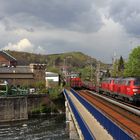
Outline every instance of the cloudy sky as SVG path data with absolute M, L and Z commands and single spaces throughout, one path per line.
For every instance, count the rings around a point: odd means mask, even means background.
M 5 50 L 6 49 L 29 52 L 35 53 L 48 54 L 60 53 L 72 51 L 80 51 L 106 63 L 110 63 L 114 54 L 118 57 L 121 55 L 126 59 L 133 48 L 140 44 L 140 0 L 0 0 L 0 48 Z

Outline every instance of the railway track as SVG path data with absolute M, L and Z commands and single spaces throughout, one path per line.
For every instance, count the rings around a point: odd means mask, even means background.
M 106 97 L 110 99 L 118 102 L 127 106 L 131 107 L 135 109 L 140 110 L 140 104 L 135 104 L 129 101 L 125 101 L 117 98 L 115 98 L 109 95 L 105 94 L 100 94 L 102 96 Z M 90 92 L 92 91 L 87 91 Z M 100 93 L 96 93 L 98 94 Z
M 123 109 L 123 108 L 109 102 L 108 102 L 102 98 L 101 98 L 98 96 L 94 96 L 89 92 L 85 90 L 81 90 L 83 91 L 79 91 L 78 94 L 79 94 L 89 102 L 101 111 L 114 122 L 119 126 L 124 129 L 129 133 L 136 139 L 140 140 L 140 118 L 139 116 L 134 114 L 129 111 Z
M 88 93 L 95 95 L 93 96 L 98 96 L 106 100 L 107 101 L 113 103 L 111 104 L 115 104 L 124 109 L 130 112 L 131 113 L 136 114 L 134 115 L 140 116 L 140 107 L 138 107 L 135 105 L 122 101 L 114 98 L 110 96 L 108 96 L 105 94 L 101 94 L 87 90 L 87 92 L 90 92 Z

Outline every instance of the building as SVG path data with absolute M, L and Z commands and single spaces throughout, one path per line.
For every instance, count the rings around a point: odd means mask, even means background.
M 46 82 L 46 87 L 50 87 L 53 86 L 58 85 L 59 80 L 59 76 L 58 73 L 48 72 L 46 72 L 46 78 L 45 76 Z
M 48 72 L 46 72 L 46 78 L 45 79 L 49 81 L 49 80 L 54 82 L 58 82 L 59 81 L 59 77 L 58 73 Z
M 4 67 L 8 66 L 9 67 L 13 67 L 11 66 L 16 67 L 17 65 L 17 60 L 12 56 L 6 52 L 4 51 L 0 51 L 0 67 Z
M 26 86 L 24 85 L 32 87 L 33 86 L 35 82 L 42 81 L 42 82 L 44 81 L 45 83 L 45 73 L 46 65 L 42 64 L 31 64 L 28 66 L 24 66 L 8 67 L 0 67 L 0 80 L 5 80 L 11 85 L 17 85 Z
M 19 85 L 23 86 L 24 85 L 32 87 L 35 83 L 40 81 L 45 82 L 45 75 L 46 65 L 44 64 L 31 64 L 28 66 L 18 66 L 17 64 L 17 60 L 12 56 L 6 52 L 4 51 L 0 51 L 0 80 L 3 80 L 7 81 L 10 85 Z

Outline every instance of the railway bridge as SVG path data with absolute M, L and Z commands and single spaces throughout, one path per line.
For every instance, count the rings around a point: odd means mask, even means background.
M 114 140 L 112 139 L 121 140 L 125 140 L 140 139 L 140 136 L 138 136 L 137 132 L 134 132 L 134 133 L 128 129 L 123 128 L 123 121 L 121 125 L 118 125 L 116 121 L 113 120 L 113 116 L 112 118 L 108 116 L 105 112 L 100 110 L 97 106 L 92 105 L 92 103 L 87 99 L 86 99 L 75 91 L 76 90 L 70 89 L 71 90 L 66 89 L 65 88 L 63 92 L 65 97 L 66 115 L 66 119 L 68 126 L 70 139 L 93 140 Z M 133 131 L 135 129 L 137 129 L 138 133 L 140 132 L 140 126 L 139 124 L 135 126 L 136 125 L 129 124 L 130 122 L 127 120 L 125 120 L 124 123 L 127 123 L 131 126 L 126 126 L 128 127 L 132 127 Z M 110 112 L 112 115 L 117 116 L 117 115 L 115 115 L 115 111 L 111 113 L 111 110 L 110 111 L 106 109 L 106 111 Z M 123 120 L 119 114 L 118 115 L 118 120 L 119 118 L 121 122 Z M 138 112 L 137 111 L 138 114 L 137 115 L 140 113 Z M 97 100 L 93 101 L 96 102 L 96 101 Z

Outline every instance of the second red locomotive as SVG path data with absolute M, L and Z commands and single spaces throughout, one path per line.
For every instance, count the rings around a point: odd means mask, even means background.
M 110 94 L 111 95 L 115 97 L 122 98 L 124 100 L 135 102 L 140 102 L 140 78 L 136 78 L 133 77 L 129 78 L 108 78 L 102 81 L 100 86 L 100 90 L 98 90 L 102 93 Z

